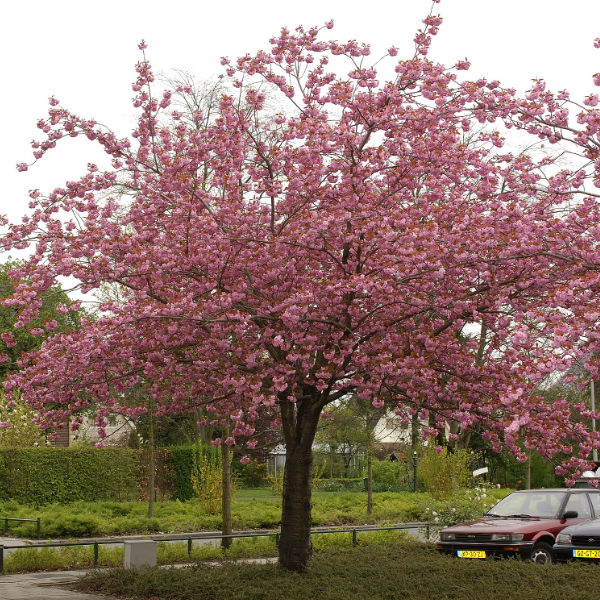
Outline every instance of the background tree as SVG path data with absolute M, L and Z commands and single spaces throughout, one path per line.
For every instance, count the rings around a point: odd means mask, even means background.
M 10 374 L 19 370 L 18 362 L 22 355 L 29 351 L 39 349 L 45 339 L 58 332 L 68 332 L 74 330 L 78 327 L 81 311 L 78 305 L 73 306 L 74 310 L 68 310 L 73 302 L 58 283 L 54 284 L 36 299 L 37 312 L 36 317 L 30 321 L 27 328 L 23 327 L 23 323 L 18 319 L 19 308 L 6 301 L 15 293 L 15 288 L 9 273 L 23 265 L 23 262 L 9 259 L 0 266 L 0 347 L 2 362 L 0 362 L 0 382 Z
M 349 472 L 352 462 L 356 461 L 366 447 L 366 440 L 362 420 L 347 400 L 329 409 L 328 416 L 322 420 L 315 438 L 316 444 L 325 446 L 327 450 L 329 466 L 329 476 L 333 478 L 338 475 L 342 477 L 350 477 Z M 339 469 L 336 465 L 338 458 L 342 461 L 342 472 L 339 474 Z
M 278 409 L 286 448 L 280 557 L 281 566 L 303 572 L 310 564 L 312 445 L 323 409 L 352 393 L 380 409 L 389 398 L 404 418 L 432 419 L 424 434 L 435 435 L 453 420 L 463 429 L 481 426 L 494 450 L 506 445 L 520 460 L 532 445 L 545 457 L 579 448 L 565 468 L 577 473 L 597 439 L 570 415 L 579 408 L 530 393 L 549 371 L 567 367 L 593 318 L 585 309 L 593 300 L 581 281 L 594 287 L 598 207 L 582 186 L 596 177 L 593 154 L 600 146 L 590 123 L 599 118 L 596 108 L 576 108 L 582 129 L 570 127 L 566 95 L 548 93 L 538 81 L 523 99 L 494 81 L 459 79 L 465 60 L 448 69 L 425 58 L 441 19 L 430 15 L 415 39 L 415 56 L 405 60 L 394 59 L 393 74 L 387 81 L 368 63 L 369 47 L 355 42 L 322 41 L 318 28 L 283 30 L 267 50 L 224 63 L 238 95 L 221 95 L 215 120 L 196 128 L 200 113 L 188 122 L 176 111 L 163 120 L 174 91 L 155 96 L 151 68 L 145 59 L 138 64 L 134 103 L 140 118 L 130 140 L 64 109 L 52 98 L 48 118 L 39 123 L 47 138 L 34 144 L 39 159 L 63 137 L 83 135 L 102 144 L 113 166 L 102 172 L 93 164 L 82 178 L 45 196 L 33 191 L 34 216 L 10 227 L 3 239 L 6 248 L 36 242 L 36 252 L 13 276 L 22 280 L 11 299 L 25 328 L 36 315 L 40 297 L 60 275 L 74 275 L 87 291 L 107 282 L 120 284 L 127 292 L 125 303 L 106 302 L 97 321 L 85 320 L 79 332 L 55 335 L 27 357 L 24 367 L 7 385 L 22 387 L 28 403 L 42 411 L 43 423 L 52 425 L 87 407 L 90 398 L 104 410 L 118 409 L 124 391 L 145 380 L 158 415 L 203 407 L 212 426 L 231 427 L 231 436 L 253 446 L 259 407 Z M 544 158 L 501 151 L 504 135 L 515 129 L 571 147 L 589 162 L 570 171 L 556 167 L 564 147 Z M 289 111 L 264 120 L 265 85 L 289 104 Z M 491 127 L 477 136 L 478 145 L 465 145 L 462 134 L 485 122 Z M 484 362 L 479 357 L 481 340 L 468 339 L 464 331 L 486 327 Z
M 373 461 L 376 442 L 375 433 L 376 427 L 381 419 L 389 410 L 387 406 L 375 407 L 370 402 L 357 396 L 352 396 L 341 401 L 339 405 L 329 409 L 328 418 L 324 419 L 316 436 L 315 441 L 329 445 L 331 452 L 331 468 L 333 472 L 333 461 L 336 453 L 343 459 L 345 471 L 344 476 L 347 477 L 351 461 L 361 452 L 366 456 L 367 502 L 367 513 L 371 514 L 373 506 L 372 494 L 373 490 Z

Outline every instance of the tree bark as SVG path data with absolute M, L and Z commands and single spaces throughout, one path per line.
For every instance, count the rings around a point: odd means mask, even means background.
M 373 445 L 371 439 L 371 432 L 369 432 L 369 438 L 367 446 L 367 514 L 371 515 L 373 508 L 373 478 L 372 474 L 373 452 Z
M 148 510 L 147 514 L 148 518 L 152 518 L 154 510 L 155 490 L 155 473 L 154 450 L 154 434 L 153 405 L 151 401 L 148 413 L 149 417 L 149 423 L 148 436 L 149 440 L 148 447 L 149 452 L 148 465 L 149 470 L 148 485 Z
M 224 440 L 229 435 L 227 431 L 223 436 L 221 443 L 222 473 L 222 535 L 232 535 L 231 494 L 231 470 L 230 449 Z M 232 543 L 232 538 L 222 538 L 221 545 L 224 550 L 228 549 Z
M 417 449 L 419 438 L 419 433 L 420 425 L 418 415 L 414 414 L 411 418 L 411 448 L 414 453 Z
M 309 568 L 312 554 L 312 546 L 310 537 L 311 519 L 312 470 L 313 464 L 312 447 L 321 410 L 320 398 L 317 392 L 313 398 L 300 400 L 296 403 L 292 403 L 286 398 L 280 398 L 283 431 L 286 445 L 286 459 L 284 475 L 281 534 L 279 548 L 279 567 L 298 572 L 304 572 Z

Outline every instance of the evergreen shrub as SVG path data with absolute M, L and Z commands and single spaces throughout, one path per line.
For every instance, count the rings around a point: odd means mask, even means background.
M 184 501 L 194 498 L 196 495 L 192 481 L 193 477 L 194 465 L 198 465 L 205 455 L 210 463 L 219 463 L 219 449 L 211 445 L 188 444 L 186 445 L 172 446 L 168 448 L 169 452 L 168 461 L 172 467 L 174 480 L 173 484 L 174 492 L 174 499 Z
M 66 503 L 81 500 L 95 500 L 106 499 L 123 500 L 135 498 L 137 494 L 136 477 L 138 470 L 138 453 L 134 450 L 122 448 L 108 448 L 98 449 L 94 447 L 80 446 L 67 448 L 45 447 L 0 449 L 0 499 L 4 500 L 13 499 L 20 503 L 41 505 L 56 502 Z

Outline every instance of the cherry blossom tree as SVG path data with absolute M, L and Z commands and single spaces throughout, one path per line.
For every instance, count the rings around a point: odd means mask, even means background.
M 538 80 L 524 98 L 495 81 L 466 79 L 467 60 L 448 68 L 429 60 L 426 53 L 442 19 L 431 14 L 415 38 L 415 56 L 400 60 L 392 47 L 385 61 L 371 63 L 369 45 L 325 40 L 327 27 L 281 31 L 266 50 L 223 63 L 235 92 L 221 95 L 214 121 L 197 111 L 190 120 L 170 108 L 174 89 L 155 96 L 151 67 L 145 58 L 138 64 L 134 103 L 140 117 L 131 137 L 123 137 L 64 108 L 52 97 L 48 117 L 38 122 L 45 139 L 33 143 L 36 161 L 68 137 L 85 136 L 105 149 L 111 166 L 103 170 L 91 163 L 86 174 L 45 195 L 31 192 L 31 214 L 6 229 L 4 248 L 31 248 L 33 254 L 13 276 L 22 281 L 4 304 L 19 308 L 17 327 L 28 328 L 40 307 L 39 297 L 61 276 L 77 277 L 84 293 L 108 283 L 122 286 L 124 302 L 104 302 L 100 319 L 82 322 L 81 330 L 54 336 L 27 357 L 6 387 L 20 386 L 29 405 L 42 413 L 44 426 L 58 426 L 68 417 L 76 428 L 79 414 L 93 398 L 101 435 L 110 410 L 134 415 L 146 409 L 121 405 L 127 390 L 145 381 L 157 416 L 203 409 L 208 424 L 230 428 L 225 444 L 254 446 L 255 423 L 261 407 L 276 410 L 287 449 L 279 564 L 303 572 L 310 564 L 312 444 L 324 407 L 352 393 L 380 408 L 385 399 L 394 399 L 400 419 L 431 419 L 423 435 L 432 437 L 451 420 L 464 429 L 480 426 L 495 449 L 505 445 L 523 461 L 530 446 L 548 457 L 562 450 L 574 453 L 564 472 L 579 473 L 598 439 L 570 414 L 584 408 L 530 394 L 542 378 L 584 353 L 600 311 L 589 312 L 598 278 L 596 197 L 587 187 L 600 184 L 597 134 L 600 121 L 596 94 L 577 107 L 565 93 L 551 94 Z M 517 152 L 503 141 L 514 133 L 544 142 L 546 149 Z M 274 113 L 264 105 L 268 93 L 286 108 Z M 572 166 L 561 165 L 565 151 L 574 157 Z

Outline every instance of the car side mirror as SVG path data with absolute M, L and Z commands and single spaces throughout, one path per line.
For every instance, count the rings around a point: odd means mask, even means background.
M 489 513 L 488 509 L 487 511 L 486 509 L 483 513 L 483 516 L 487 516 Z
M 569 519 L 577 518 L 578 516 L 578 512 L 573 510 L 569 510 L 564 513 L 562 517 L 564 520 Z

